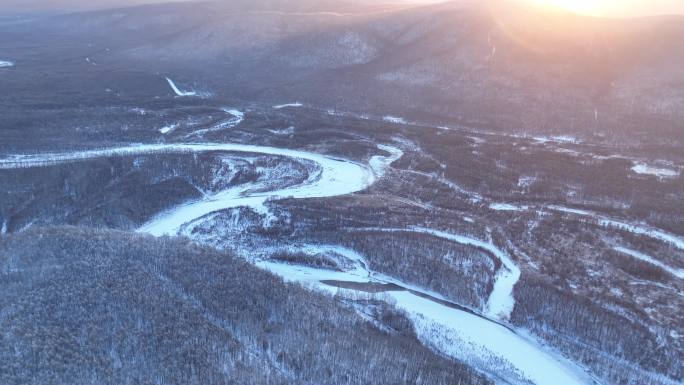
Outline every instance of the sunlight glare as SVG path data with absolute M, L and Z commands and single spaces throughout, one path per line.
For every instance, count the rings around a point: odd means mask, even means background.
M 599 16 L 603 15 L 606 10 L 606 0 L 530 0 L 534 3 L 548 7 L 561 8 L 575 13 L 588 15 Z
M 684 2 L 680 0 L 525 0 L 530 3 L 546 7 L 567 10 L 579 14 L 594 16 L 621 17 L 629 17 L 668 14 L 682 14 L 684 11 Z

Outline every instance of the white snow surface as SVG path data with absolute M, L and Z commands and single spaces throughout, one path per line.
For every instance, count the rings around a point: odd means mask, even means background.
M 242 119 L 240 121 L 244 118 L 244 112 L 241 111 L 233 108 L 224 108 L 223 111 L 234 116 L 234 117 Z
M 561 143 L 568 143 L 577 144 L 582 142 L 576 138 L 572 136 L 566 135 L 560 135 L 558 136 L 533 136 L 532 138 L 536 141 L 540 143 L 554 142 Z
M 289 103 L 277 105 L 275 105 L 271 108 L 276 109 L 281 109 L 290 107 L 295 108 L 304 106 L 303 105 L 303 104 L 299 102 L 295 102 L 293 103 Z
M 538 385 L 568 385 L 591 384 L 590 378 L 579 368 L 556 353 L 548 351 L 535 341 L 518 334 L 502 325 L 492 322 L 473 314 L 449 307 L 405 291 L 388 292 L 397 307 L 405 310 L 413 322 L 419 338 L 427 344 L 447 355 L 466 362 L 475 363 L 475 366 L 503 374 L 507 372 L 512 376 L 520 377 Z M 506 378 L 514 383 L 519 382 L 510 378 Z
M 15 63 L 10 61 L 0 60 L 0 68 L 8 67 L 12 67 L 16 64 Z
M 267 130 L 273 134 L 281 136 L 288 136 L 294 134 L 295 130 L 295 126 L 290 126 L 286 128 L 276 129 L 269 129 Z
M 159 129 L 159 132 L 162 134 L 167 134 L 171 132 L 176 129 L 177 126 L 174 124 L 170 125 L 168 125 L 163 127 Z
M 377 178 L 381 178 L 385 173 L 388 167 L 394 162 L 399 159 L 404 155 L 403 151 L 397 148 L 390 146 L 379 144 L 377 145 L 378 149 L 379 149 L 389 153 L 389 156 L 373 156 L 369 161 L 369 165 Z
M 407 124 L 407 122 L 404 118 L 400 117 L 390 116 L 392 115 L 388 115 L 383 117 L 383 120 L 386 122 L 398 124 Z
M 197 93 L 193 91 L 184 91 L 180 90 L 174 82 L 174 81 L 167 77 L 165 79 L 176 95 L 180 97 L 195 96 L 197 95 Z
M 528 207 L 526 206 L 519 206 L 511 204 L 505 203 L 492 203 L 488 206 L 490 210 L 499 211 L 524 211 L 528 209 Z
M 652 175 L 662 179 L 665 178 L 673 178 L 679 176 L 680 172 L 679 171 L 665 168 L 654 167 L 644 163 L 635 163 L 631 170 L 637 174 L 648 175 Z
M 680 279 L 684 279 L 684 269 L 680 269 L 674 268 L 659 261 L 652 257 L 641 252 L 623 247 L 614 247 L 614 250 L 640 260 L 661 268 L 671 274 Z
M 364 258 L 354 251 L 340 246 L 322 245 L 307 245 L 300 250 L 311 253 L 335 252 L 357 263 L 356 267 L 346 271 L 334 271 L 262 260 L 256 262 L 257 266 L 281 276 L 286 280 L 331 293 L 362 295 L 366 294 L 356 290 L 340 289 L 320 283 L 325 281 L 394 283 L 401 287 L 423 294 L 418 295 L 406 290 L 386 292 L 377 297 L 407 312 L 421 341 L 428 346 L 451 357 L 473 364 L 479 368 L 517 383 L 528 381 L 538 385 L 568 385 L 591 384 L 589 378 L 580 368 L 554 352 L 542 346 L 529 336 L 491 320 L 466 311 L 451 307 L 431 299 L 446 300 L 440 295 L 368 270 Z

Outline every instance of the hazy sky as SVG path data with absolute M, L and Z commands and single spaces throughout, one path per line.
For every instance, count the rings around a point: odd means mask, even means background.
M 684 0 L 526 0 L 529 1 L 566 8 L 576 12 L 598 16 L 624 17 L 658 15 L 665 14 L 684 14 Z
M 666 14 L 684 14 L 684 0 L 480 0 L 484 1 L 523 1 L 566 8 L 576 12 L 598 16 L 624 17 Z M 22 11 L 45 10 L 70 11 L 88 9 L 119 7 L 123 7 L 137 4 L 167 2 L 172 1 L 200 1 L 198 0 L 0 0 L 0 11 Z M 361 0 L 361 1 L 382 3 L 401 2 L 435 3 L 442 0 Z M 232 0 L 222 0 L 228 2 Z

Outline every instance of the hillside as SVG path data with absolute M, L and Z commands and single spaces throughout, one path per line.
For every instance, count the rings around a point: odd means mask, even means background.
M 196 384 L 342 384 L 366 384 L 369 378 L 383 378 L 385 383 L 449 384 L 487 384 L 469 369 L 431 353 L 416 340 L 410 325 L 401 314 L 379 304 L 367 303 L 368 315 L 332 298 L 311 292 L 283 281 L 227 254 L 196 246 L 182 239 L 154 238 L 115 232 L 64 227 L 35 229 L 8 237 L 0 237 L 0 303 L 2 310 L 0 344 L 0 381 L 4 384 Z
M 116 89 L 120 94 L 157 95 L 168 92 L 158 74 L 172 74 L 213 94 L 215 98 L 270 101 L 298 98 L 323 108 L 333 108 L 361 113 L 379 110 L 417 120 L 485 127 L 499 131 L 555 134 L 570 133 L 594 140 L 669 141 L 682 139 L 684 69 L 677 65 L 684 38 L 682 17 L 660 17 L 637 19 L 598 19 L 545 10 L 456 2 L 418 7 L 345 4 L 334 2 L 230 2 L 167 4 L 57 16 L 36 21 L 0 26 L 6 36 L 12 37 L 0 45 L 0 51 L 20 62 L 12 76 L 19 79 L 39 73 L 52 83 L 54 95 L 74 93 L 104 99 L 104 89 Z M 77 90 L 69 79 L 76 72 L 90 75 Z M 19 103 L 30 95 L 31 89 L 21 89 L 9 103 Z M 30 53 L 20 49 L 28 44 L 36 46 Z M 16 79 L 8 79 L 11 90 Z

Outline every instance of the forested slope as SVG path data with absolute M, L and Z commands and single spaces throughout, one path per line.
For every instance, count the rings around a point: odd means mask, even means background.
M 13 384 L 323 384 L 415 383 L 420 384 L 483 384 L 487 382 L 466 367 L 433 354 L 416 340 L 409 324 L 401 315 L 368 302 L 374 322 L 360 317 L 353 308 L 337 300 L 283 282 L 277 278 L 227 254 L 194 245 L 183 239 L 155 238 L 119 232 L 67 227 L 55 228 L 33 228 L 20 233 L 0 237 L 0 310 L 0 384 Z

